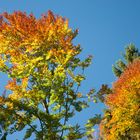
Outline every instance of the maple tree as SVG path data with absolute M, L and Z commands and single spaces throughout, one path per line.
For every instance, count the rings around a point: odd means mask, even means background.
M 69 118 L 73 117 L 76 111 L 82 111 L 82 109 L 88 107 L 88 105 L 86 101 L 82 99 L 83 95 L 78 90 L 85 77 L 83 73 L 84 69 L 90 65 L 92 56 L 90 56 L 83 61 L 78 58 L 78 54 L 82 51 L 80 45 L 74 45 L 73 40 L 78 33 L 78 29 L 74 31 L 69 27 L 67 19 L 54 15 L 50 10 L 47 14 L 41 15 L 43 16 L 37 20 L 33 14 L 28 15 L 24 12 L 16 11 L 11 14 L 5 13 L 1 14 L 0 21 L 0 71 L 8 75 L 9 80 L 5 88 L 5 92 L 0 97 L 0 120 L 1 126 L 4 131 L 4 138 L 8 134 L 23 130 L 26 126 L 26 132 L 24 138 L 25 139 L 29 138 L 34 132 L 36 140 L 71 139 L 78 139 L 85 135 L 83 131 L 82 133 L 79 124 L 73 125 L 68 125 Z M 78 68 L 79 73 L 74 72 Z

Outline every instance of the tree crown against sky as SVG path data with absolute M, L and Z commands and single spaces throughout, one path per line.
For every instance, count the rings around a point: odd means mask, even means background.
M 60 16 L 55 16 L 50 10 L 47 15 L 45 13 L 42 17 L 38 19 L 35 18 L 33 14 L 28 15 L 23 12 L 18 11 L 11 14 L 6 13 L 6 12 L 1 15 L 0 22 L 0 70 L 8 75 L 10 79 L 5 87 L 6 89 L 2 96 L 0 98 L 0 104 L 2 128 L 6 133 L 12 133 L 16 131 L 20 131 L 27 126 L 28 126 L 24 139 L 27 139 L 33 132 L 37 139 L 65 139 L 63 138 L 72 139 L 81 138 L 84 134 L 80 127 L 78 124 L 71 126 L 66 124 L 72 116 L 73 117 L 76 111 L 80 112 L 84 107 L 85 109 L 88 105 L 86 101 L 82 100 L 83 96 L 78 90 L 82 82 L 85 78 L 84 73 L 84 69 L 89 66 L 91 59 L 91 55 L 82 62 L 78 57 L 78 55 L 81 51 L 80 45 L 74 45 L 72 40 L 76 37 L 78 30 L 73 31 L 68 25 L 68 20 L 63 18 Z M 77 69 L 79 73 L 75 72 Z
M 74 45 L 73 40 L 78 33 L 78 30 L 73 30 L 69 27 L 67 19 L 55 15 L 50 11 L 37 20 L 33 14 L 28 15 L 23 12 L 18 11 L 11 14 L 5 13 L 1 14 L 0 23 L 0 70 L 9 76 L 9 80 L 5 88 L 5 90 L 0 97 L 0 117 L 2 140 L 6 139 L 7 134 L 11 134 L 17 131 L 22 131 L 25 127 L 26 131 L 24 139 L 28 139 L 33 134 L 35 134 L 36 139 L 48 140 L 57 139 L 81 139 L 86 135 L 90 140 L 93 130 L 93 126 L 101 123 L 101 132 L 103 137 L 109 139 L 114 139 L 114 140 L 120 136 L 134 137 L 138 137 L 137 133 L 131 136 L 131 135 L 134 130 L 139 131 L 137 119 L 133 120 L 128 117 L 129 116 L 133 117 L 134 113 L 138 110 L 139 101 L 133 106 L 129 106 L 133 101 L 129 96 L 130 91 L 124 90 L 128 86 L 126 80 L 130 78 L 130 83 L 138 85 L 135 87 L 139 90 L 139 80 L 136 78 L 139 73 L 139 59 L 139 51 L 133 45 L 129 45 L 126 49 L 126 53 L 124 56 L 126 62 L 119 60 L 113 68 L 115 74 L 118 78 L 117 84 L 122 79 L 126 79 L 117 87 L 113 86 L 111 89 L 106 85 L 102 85 L 102 87 L 96 95 L 92 95 L 96 90 L 92 90 L 87 94 L 89 98 L 92 98 L 95 102 L 99 100 L 108 105 L 110 109 L 106 111 L 103 119 L 100 114 L 88 120 L 85 128 L 81 128 L 78 124 L 68 126 L 70 118 L 74 117 L 76 111 L 81 112 L 84 108 L 88 107 L 88 104 L 85 98 L 86 98 L 79 90 L 81 83 L 86 77 L 84 74 L 84 69 L 90 65 L 92 56 L 90 56 L 83 61 L 80 60 L 79 55 L 82 49 L 81 49 L 80 45 Z M 119 115 L 123 112 L 122 108 L 117 108 L 114 106 L 118 106 L 120 101 L 122 106 L 123 101 L 120 95 L 124 96 L 129 101 L 126 103 L 132 110 L 132 114 L 128 115 L 129 111 L 126 111 L 125 118 L 135 123 L 129 124 L 129 129 L 133 128 L 132 131 L 128 131 L 128 127 L 125 127 L 125 120 L 119 118 Z M 133 86 L 129 88 L 134 91 L 132 96 L 136 93 L 137 95 L 137 90 Z M 120 85 L 123 87 L 121 92 L 116 89 L 120 89 Z M 129 72 L 133 74 L 127 78 Z M 116 118 L 115 110 L 118 114 L 117 120 Z M 121 122 L 122 127 L 117 130 Z M 123 109 L 127 108 L 124 104 Z M 116 127 L 112 126 L 115 124 Z
M 127 46 L 125 50 L 125 54 L 123 54 L 124 60 L 119 60 L 113 68 L 113 70 L 114 74 L 118 77 L 116 81 L 113 83 L 112 88 L 108 88 L 102 89 L 102 93 L 105 93 L 105 96 L 103 97 L 99 94 L 102 98 L 101 98 L 107 107 L 105 111 L 104 115 L 100 122 L 100 139 L 104 139 L 108 140 L 112 139 L 113 140 L 120 140 L 125 139 L 123 140 L 132 139 L 139 139 L 140 137 L 139 132 L 140 134 L 140 117 L 139 119 L 140 111 L 140 107 L 139 109 L 140 103 L 140 99 L 139 101 L 140 95 L 140 53 L 138 49 L 132 44 L 131 44 Z

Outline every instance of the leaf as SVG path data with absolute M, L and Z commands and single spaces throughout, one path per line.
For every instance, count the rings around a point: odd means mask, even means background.
M 26 133 L 24 137 L 23 140 L 25 140 L 31 137 L 32 133 L 34 132 L 34 129 L 36 128 L 36 125 L 33 126 L 33 128 L 28 128 L 28 129 L 26 129 Z M 34 129 L 33 129 L 34 128 Z

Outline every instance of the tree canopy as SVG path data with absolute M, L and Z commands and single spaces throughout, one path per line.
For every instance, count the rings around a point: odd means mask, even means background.
M 113 67 L 114 73 L 119 78 L 113 84 L 112 89 L 111 87 L 111 92 L 105 96 L 104 102 L 108 107 L 108 108 L 105 112 L 104 116 L 101 121 L 100 126 L 100 139 L 113 140 L 121 140 L 136 139 L 136 140 L 140 139 L 140 117 L 139 119 L 140 113 L 140 58 L 140 54 L 138 49 L 133 45 L 129 45 L 128 47 L 127 45 L 126 51 L 124 55 L 124 57 L 127 63 L 126 64 L 121 60 L 120 59 L 117 63 L 117 67 Z
M 101 85 L 101 88 L 96 92 L 92 88 L 86 95 L 79 90 L 81 86 L 82 81 L 86 79 L 86 76 L 83 71 L 91 64 L 92 56 L 89 56 L 82 61 L 79 56 L 82 50 L 81 46 L 73 43 L 78 33 L 78 29 L 74 30 L 69 27 L 68 19 L 62 17 L 54 14 L 51 10 L 37 19 L 33 14 L 27 14 L 24 12 L 16 11 L 10 14 L 6 12 L 1 14 L 0 19 L 0 71 L 8 76 L 8 82 L 6 83 L 4 91 L 0 95 L 0 140 L 6 140 L 7 136 L 8 135 L 18 131 L 26 130 L 23 140 L 30 138 L 34 134 L 36 140 L 75 140 L 84 138 L 93 139 L 94 126 L 98 124 L 100 133 L 98 139 L 109 140 L 119 140 L 140 139 L 140 60 L 140 51 L 132 44 L 128 45 L 123 56 L 124 60 L 119 60 L 113 67 L 113 71 L 117 78 L 111 87 L 105 84 Z M 101 102 L 107 106 L 103 116 L 100 114 L 96 114 L 88 120 L 84 127 L 81 127 L 80 124 L 69 125 L 70 118 L 74 117 L 76 112 L 80 112 L 85 108 L 89 107 L 88 101 L 92 100 L 95 102 Z
M 43 16 L 37 20 L 33 14 L 28 15 L 23 12 L 17 11 L 11 14 L 5 13 L 1 14 L 0 23 L 0 71 L 3 72 L 9 76 L 9 80 L 5 88 L 6 89 L 0 99 L 0 116 L 2 127 L 6 133 L 12 133 L 16 131 L 20 131 L 27 126 L 28 126 L 24 139 L 29 138 L 34 133 L 37 139 L 41 140 L 64 139 L 64 138 L 71 139 L 77 139 L 82 137 L 83 133 L 79 131 L 80 129 L 79 125 L 77 124 L 73 126 L 67 125 L 69 118 L 73 117 L 76 111 L 82 111 L 82 109 L 88 106 L 86 101 L 82 99 L 82 93 L 80 93 L 78 89 L 85 77 L 83 73 L 84 69 L 89 66 L 91 59 L 91 55 L 82 62 L 78 57 L 78 55 L 81 51 L 80 45 L 74 45 L 73 40 L 78 33 L 78 30 L 72 30 L 68 25 L 68 20 L 59 16 L 54 15 L 50 10 L 47 14 L 41 15 Z M 80 72 L 78 73 L 74 72 L 77 68 Z

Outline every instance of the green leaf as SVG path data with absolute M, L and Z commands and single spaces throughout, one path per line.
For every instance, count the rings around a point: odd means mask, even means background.
M 26 133 L 23 139 L 23 140 L 25 140 L 31 137 L 32 133 L 34 132 L 34 129 L 36 129 L 36 125 L 33 125 L 33 128 L 29 128 L 26 130 Z M 33 128 L 35 128 L 33 129 Z

